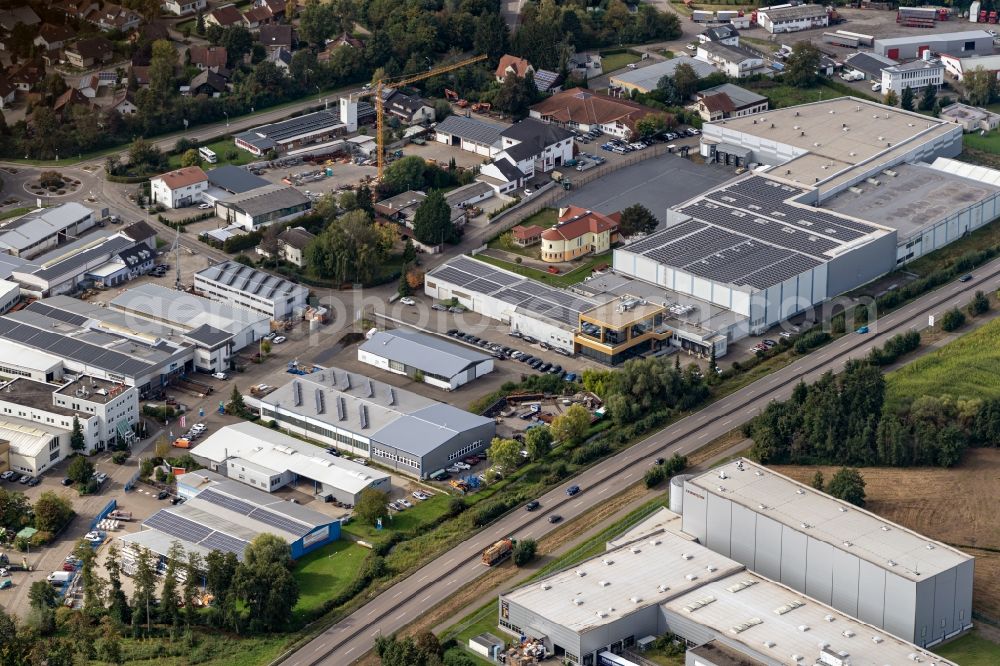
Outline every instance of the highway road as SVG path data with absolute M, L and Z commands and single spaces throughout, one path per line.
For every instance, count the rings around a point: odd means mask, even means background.
M 538 539 L 556 527 L 548 522 L 547 515 L 556 512 L 570 520 L 641 479 L 645 470 L 657 456 L 689 453 L 746 422 L 773 400 L 786 399 L 800 378 L 810 382 L 828 370 L 839 371 L 847 360 L 864 357 L 872 347 L 882 345 L 888 337 L 912 328 L 925 328 L 928 315 L 940 315 L 953 306 L 965 306 L 977 289 L 994 290 L 1000 286 L 1000 259 L 980 268 L 969 283 L 953 282 L 878 320 L 869 335 L 849 334 L 689 416 L 559 486 L 539 498 L 542 508 L 532 513 L 516 510 L 471 538 L 454 547 L 323 632 L 282 661 L 290 666 L 341 666 L 356 661 L 371 649 L 375 635 L 398 631 L 423 613 L 487 570 L 479 561 L 481 550 L 504 536 Z M 582 491 L 574 497 L 566 496 L 566 488 L 577 483 Z

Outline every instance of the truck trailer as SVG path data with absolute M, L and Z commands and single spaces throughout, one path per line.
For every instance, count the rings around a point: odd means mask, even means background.
M 858 48 L 860 41 L 855 37 L 838 33 L 831 33 L 827 32 L 822 35 L 823 42 L 829 44 L 843 47 L 854 48 Z
M 487 548 L 482 552 L 482 563 L 488 566 L 492 566 L 504 560 L 512 554 L 513 548 L 515 543 L 513 539 L 509 538 L 505 538 L 496 542 Z

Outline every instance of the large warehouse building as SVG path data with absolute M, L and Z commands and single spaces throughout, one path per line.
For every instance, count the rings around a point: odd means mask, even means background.
M 446 467 L 453 461 L 488 447 L 496 433 L 495 421 L 369 378 L 337 368 L 328 368 L 295 379 L 260 399 L 261 418 L 266 422 L 276 421 L 280 427 L 328 445 L 370 458 L 391 469 L 420 478 Z
M 196 292 L 209 299 L 264 314 L 274 320 L 285 320 L 307 305 L 309 290 L 305 287 L 234 261 L 229 261 L 207 267 L 195 274 L 194 285 Z
M 246 547 L 261 533 L 275 534 L 289 544 L 291 557 L 295 559 L 339 538 L 340 522 L 329 516 L 291 502 L 280 499 L 237 482 L 230 480 L 204 484 L 202 490 L 182 504 L 161 509 L 143 522 L 144 530 L 119 537 L 133 553 L 137 548 L 145 548 L 162 557 L 166 557 L 172 544 L 178 542 L 185 553 L 196 552 L 205 557 L 213 550 L 234 554 L 242 561 Z
M 314 495 L 354 506 L 365 488 L 373 488 L 387 494 L 390 490 L 391 479 L 389 475 L 345 459 L 328 455 L 326 450 L 254 423 L 240 422 L 219 429 L 191 451 L 192 456 L 201 464 L 234 480 L 271 492 L 296 483 L 301 490 L 304 483 Z
M 493 371 L 494 362 L 492 357 L 464 345 L 452 343 L 435 336 L 407 329 L 375 331 L 358 349 L 358 360 L 386 371 L 411 377 L 420 376 L 423 382 L 446 390 L 454 390 L 465 384 Z
M 689 520 L 663 508 L 612 541 L 600 555 L 499 596 L 497 625 L 509 635 L 539 640 L 551 656 L 581 666 L 632 666 L 644 662 L 640 650 L 663 634 L 673 634 L 688 643 L 687 664 L 705 666 L 782 666 L 800 664 L 831 666 L 919 663 L 955 666 L 905 637 L 896 637 L 887 629 L 840 609 L 734 558 L 705 547 L 681 527 Z M 933 546 L 934 550 L 948 547 L 924 539 L 919 547 Z M 691 491 L 683 493 L 685 506 L 692 498 Z
M 682 502 L 683 530 L 713 551 L 731 558 L 757 572 L 917 645 L 932 646 L 972 627 L 973 558 L 947 546 L 748 461 L 738 461 L 684 481 Z

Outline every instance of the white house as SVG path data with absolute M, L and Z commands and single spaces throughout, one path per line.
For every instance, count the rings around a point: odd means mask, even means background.
M 208 180 L 206 175 L 200 167 L 194 166 L 175 170 L 151 179 L 151 197 L 154 203 L 160 204 L 167 208 L 183 208 L 202 201 L 202 193 L 208 189 Z
M 556 125 L 542 122 L 533 118 L 526 118 L 501 132 L 501 152 L 499 156 L 507 156 L 520 170 L 524 175 L 530 178 L 537 172 L 548 172 L 572 159 L 573 155 L 573 133 Z
M 164 0 L 161 6 L 162 10 L 178 16 L 182 16 L 194 14 L 201 10 L 205 10 L 207 6 L 206 0 Z
M 697 50 L 697 58 L 714 65 L 731 78 L 746 78 L 761 73 L 764 67 L 764 60 L 761 55 L 739 46 L 732 46 L 718 42 L 706 42 L 698 45 Z
M 905 88 L 911 88 L 916 93 L 922 90 L 929 85 L 937 89 L 943 84 L 945 67 L 939 60 L 917 60 L 893 66 L 882 69 L 882 89 L 883 93 L 891 91 L 900 96 Z
M 824 6 L 813 4 L 805 5 L 786 5 L 764 8 L 757 10 L 757 23 L 771 34 L 791 32 L 829 26 L 829 12 Z

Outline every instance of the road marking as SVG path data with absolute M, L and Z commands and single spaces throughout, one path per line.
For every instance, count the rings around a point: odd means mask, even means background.
M 420 603 L 424 603 L 428 600 L 430 599 L 431 595 L 429 594 L 422 599 L 421 599 Z
M 454 558 L 452 558 L 445 562 L 443 566 L 447 567 L 448 566 L 454 561 Z
M 393 597 L 394 600 L 403 594 L 403 590 L 398 591 Z
M 573 504 L 574 507 L 576 507 L 580 506 L 583 502 L 583 500 L 581 500 Z
M 605 493 L 609 488 L 608 486 L 604 486 L 598 493 L 599 495 Z
M 635 473 L 630 472 L 630 473 L 624 476 L 623 479 L 626 480 L 630 479 L 634 474 Z
M 345 656 L 349 654 L 355 650 L 354 646 L 348 650 L 344 652 Z M 320 645 L 322 646 L 318 646 L 315 652 L 317 652 L 322 649 L 323 649 L 324 646 Z
M 424 575 L 424 576 L 420 578 L 417 582 L 419 583 L 425 580 L 428 576 L 429 575 Z
M 700 435 L 699 435 L 697 439 L 700 440 L 704 439 L 708 434 L 707 432 L 704 432 Z
M 745 414 L 750 414 L 754 412 L 755 410 L 755 408 L 753 408 L 746 410 Z
M 368 617 L 369 617 L 378 611 L 376 610 L 378 609 L 373 609 L 368 613 Z
M 406 615 L 408 613 L 404 612 L 402 613 L 400 613 L 396 618 L 397 621 L 403 619 Z
M 446 586 L 448 586 L 456 582 L 455 581 L 453 578 L 446 583 Z
M 725 421 L 720 425 L 724 426 L 728 425 L 732 420 L 733 419 L 729 419 Z

